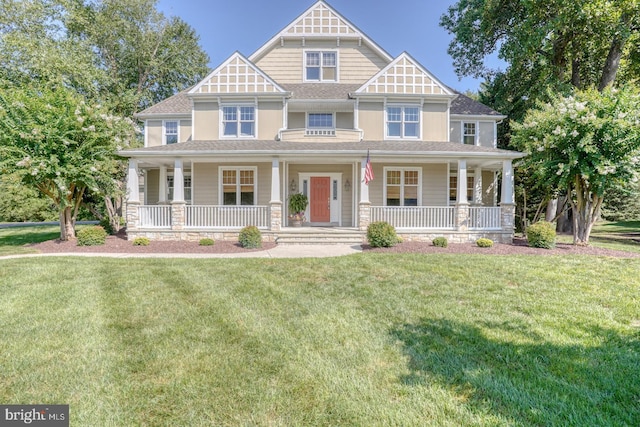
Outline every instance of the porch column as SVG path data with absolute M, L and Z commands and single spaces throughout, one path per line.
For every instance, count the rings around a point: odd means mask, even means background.
M 280 189 L 281 189 L 280 174 L 280 163 L 278 158 L 273 158 L 272 161 L 271 194 L 270 207 L 270 229 L 273 231 L 280 231 L 282 224 L 282 203 Z
M 479 166 L 474 169 L 474 183 L 473 204 L 479 206 L 483 205 L 483 185 L 482 170 Z
M 502 179 L 501 210 L 501 226 L 503 233 L 503 243 L 511 243 L 513 239 L 515 227 L 515 217 L 514 178 L 512 160 L 504 160 L 503 163 Z
M 469 212 L 469 203 L 467 197 L 467 165 L 466 160 L 462 159 L 458 161 L 457 193 L 456 208 L 456 222 L 455 226 L 458 231 L 464 231 L 468 230 Z
M 185 211 L 184 188 L 184 184 L 183 163 L 182 159 L 176 159 L 174 165 L 174 178 L 173 199 L 171 202 L 171 229 L 178 231 L 183 230 L 185 223 Z M 182 240 L 183 235 L 178 238 Z
M 128 169 L 127 184 L 128 202 L 140 203 L 139 190 L 138 162 L 138 161 L 134 159 L 130 159 L 129 162 Z
M 369 199 L 369 189 L 368 184 L 364 184 L 364 180 L 365 170 L 367 161 L 365 157 L 360 164 L 360 197 L 358 213 L 358 226 L 359 230 L 366 231 L 368 227 L 371 222 L 371 203 Z
M 166 201 L 167 193 L 167 167 L 163 165 L 164 166 L 160 166 L 159 175 L 159 185 L 158 192 L 159 190 L 158 204 L 166 204 L 167 200 Z
M 126 222 L 127 228 L 130 233 L 138 229 L 140 212 L 139 214 L 140 203 L 139 196 L 139 186 L 138 167 L 137 160 L 131 159 L 130 158 L 128 167 L 127 184 L 127 190 L 128 196 L 126 204 Z

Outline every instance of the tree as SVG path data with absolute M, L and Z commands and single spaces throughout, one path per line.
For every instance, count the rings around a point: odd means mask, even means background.
M 574 222 L 574 244 L 588 245 L 591 229 L 598 217 L 606 193 L 615 187 L 637 183 L 640 166 L 640 94 L 637 89 L 625 88 L 618 90 L 609 88 L 601 92 L 591 89 L 576 91 L 572 96 L 555 96 L 552 101 L 528 112 L 522 124 L 514 124 L 513 143 L 528 155 L 523 161 L 524 165 L 531 168 L 538 179 L 550 189 L 565 190 L 569 196 Z
M 135 138 L 135 128 L 132 119 L 114 116 L 103 106 L 87 102 L 73 90 L 62 84 L 51 84 L 34 87 L 18 87 L 5 84 L 0 91 L 0 171 L 4 174 L 9 173 L 16 174 L 24 185 L 34 188 L 51 199 L 59 212 L 61 240 L 75 239 L 75 220 L 85 193 L 105 194 L 113 191 L 118 182 L 113 178 L 121 162 L 115 157 L 115 152 L 128 146 Z

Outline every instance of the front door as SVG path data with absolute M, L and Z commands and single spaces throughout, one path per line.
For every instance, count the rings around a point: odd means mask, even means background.
M 330 210 L 331 192 L 331 177 L 311 177 L 310 180 L 310 222 L 327 223 L 331 220 Z

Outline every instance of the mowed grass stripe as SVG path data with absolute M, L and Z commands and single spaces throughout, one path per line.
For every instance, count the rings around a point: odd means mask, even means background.
M 0 319 L 4 344 L 0 354 L 0 401 L 15 403 L 70 403 L 73 425 L 635 425 L 640 418 L 640 380 L 636 374 L 640 366 L 639 260 L 586 257 L 511 257 L 364 254 L 332 259 L 262 259 L 200 260 L 47 258 L 0 261 Z

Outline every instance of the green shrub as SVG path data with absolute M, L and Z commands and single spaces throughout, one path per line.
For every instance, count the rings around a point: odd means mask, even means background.
M 200 238 L 199 245 L 202 246 L 213 246 L 215 242 L 214 239 L 208 238 L 202 238 L 201 240 Z
M 90 226 L 82 229 L 78 231 L 77 236 L 77 246 L 93 246 L 104 245 L 106 241 L 107 233 L 102 226 Z
M 136 246 L 147 246 L 151 243 L 150 242 L 149 238 L 145 237 L 138 237 L 133 240 L 133 245 Z
M 551 249 L 555 247 L 556 237 L 555 225 L 552 223 L 544 221 L 540 221 L 529 226 L 526 231 L 526 233 L 529 247 Z
M 239 234 L 239 241 L 240 245 L 244 248 L 260 248 L 262 245 L 262 238 L 260 230 L 255 226 L 247 226 L 242 229 Z
M 432 242 L 434 246 L 439 247 L 446 248 L 448 245 L 448 241 L 446 237 L 438 237 L 432 240 L 434 241 Z
M 388 223 L 383 221 L 378 221 L 370 224 L 367 229 L 367 239 L 371 247 L 391 247 L 400 242 L 400 240 L 397 235 L 394 227 Z
M 491 240 L 487 238 L 481 238 L 476 241 L 476 245 L 479 247 L 484 248 L 489 248 L 493 246 L 494 242 Z

